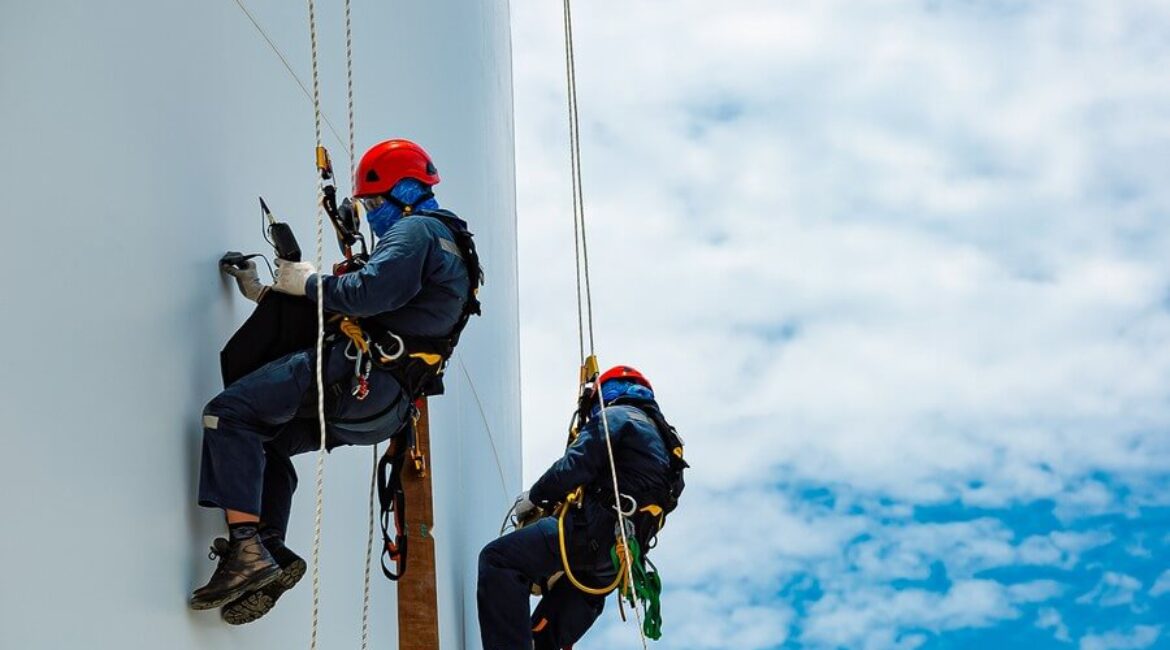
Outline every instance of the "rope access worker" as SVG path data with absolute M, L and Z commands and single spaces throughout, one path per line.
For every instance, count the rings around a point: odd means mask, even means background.
M 438 378 L 470 313 L 479 313 L 475 291 L 482 277 L 465 222 L 440 208 L 430 189 L 441 180 L 428 154 L 417 143 L 391 139 L 374 146 L 362 157 L 354 176 L 354 209 L 363 214 L 377 240 L 367 260 L 358 270 L 340 275 L 319 275 L 311 263 L 278 260 L 273 290 L 316 301 L 318 283 L 322 283 L 324 309 L 334 322 L 344 315 L 359 325 L 370 352 L 361 354 L 352 335 L 327 326 L 323 368 L 328 424 L 325 446 L 373 445 L 407 429 L 423 385 Z M 198 492 L 198 505 L 225 510 L 229 536 L 215 540 L 211 555 L 220 561 L 208 583 L 194 591 L 189 602 L 192 609 L 223 608 L 223 617 L 230 623 L 246 623 L 263 615 L 305 574 L 306 562 L 284 544 L 292 497 L 298 481 L 290 457 L 320 448 L 320 431 L 317 415 L 316 346 L 285 355 L 230 383 L 204 410 L 202 462 Z M 243 294 L 259 303 L 268 293 L 251 267 L 224 271 L 236 276 Z M 414 354 L 417 345 L 434 354 Z
M 477 595 L 483 650 L 553 650 L 571 646 L 585 634 L 604 609 L 606 584 L 613 588 L 619 571 L 611 557 L 618 519 L 614 506 L 614 491 L 605 436 L 596 395 L 582 398 L 587 414 L 576 438 L 561 457 L 518 500 L 514 512 L 519 522 L 550 512 L 555 503 L 565 509 L 563 521 L 557 515 L 542 517 L 487 544 L 480 554 Z M 601 387 L 624 512 L 635 529 L 628 532 L 646 550 L 683 489 L 681 441 L 659 411 L 650 382 L 634 368 L 619 365 L 602 374 L 595 384 Z M 544 595 L 530 617 L 529 598 L 535 586 Z M 587 593 L 572 583 L 579 582 L 602 593 Z M 567 505 L 563 503 L 571 492 L 580 496 Z M 559 575 L 568 567 L 570 574 Z

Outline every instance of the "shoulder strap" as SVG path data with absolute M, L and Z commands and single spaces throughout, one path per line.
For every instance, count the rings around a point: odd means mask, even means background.
M 443 209 L 420 211 L 414 214 L 435 218 L 451 231 L 458 254 L 467 267 L 469 282 L 467 298 L 460 318 L 451 335 L 453 342 L 457 342 L 458 337 L 470 316 L 481 314 L 481 304 L 477 296 L 479 288 L 484 283 L 484 275 L 473 239 L 473 235 L 466 227 L 465 223 L 454 213 Z
M 654 424 L 669 456 L 672 470 L 678 465 L 680 470 L 690 467 L 683 457 L 684 443 L 676 428 L 669 424 L 662 412 L 653 401 L 627 396 L 623 396 L 612 401 L 610 405 L 629 405 L 637 408 L 649 417 Z

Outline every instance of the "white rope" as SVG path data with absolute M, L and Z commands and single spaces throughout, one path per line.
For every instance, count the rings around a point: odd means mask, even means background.
M 372 468 L 369 498 L 369 523 L 365 561 L 361 643 L 361 648 L 365 650 L 368 646 L 369 634 L 369 617 L 371 598 L 371 571 L 375 534 L 375 520 L 376 516 L 375 503 L 375 489 L 377 482 L 377 471 L 379 460 L 379 456 L 377 444 L 372 446 L 373 454 L 373 464 Z
M 361 629 L 361 649 L 365 650 L 369 647 L 370 625 L 371 579 L 375 533 L 375 521 L 377 514 L 375 499 L 379 458 L 377 444 L 372 447 L 373 459 L 368 503 L 369 517 L 363 581 L 363 601 Z M 347 96 L 348 130 L 348 157 L 349 179 L 352 185 L 355 178 L 356 156 L 355 137 L 355 108 L 353 78 L 353 59 L 351 5 L 350 0 L 344 0 Z M 355 188 L 351 186 L 351 196 Z
M 326 450 L 326 424 L 324 402 L 325 395 L 322 364 L 324 337 L 323 283 L 319 278 L 317 285 L 317 330 L 315 376 L 317 391 L 317 412 L 320 431 L 320 446 L 318 451 L 316 467 L 316 502 L 314 524 L 314 535 L 311 558 L 312 564 L 312 598 L 310 650 L 315 650 L 317 646 L 320 594 L 319 573 L 323 512 L 324 465 Z M 315 129 L 315 143 L 318 148 L 322 145 L 317 36 L 314 0 L 308 0 L 312 71 L 312 82 Z M 316 267 L 320 271 L 323 265 L 324 236 L 323 179 L 318 170 L 317 177 Z
M 566 77 L 569 101 L 570 136 L 574 215 L 574 239 L 578 270 L 577 283 L 578 307 L 578 336 L 584 361 L 584 328 L 582 324 L 581 283 L 582 271 L 584 276 L 584 292 L 590 356 L 596 357 L 586 228 L 581 173 L 580 135 L 575 73 L 575 62 L 572 31 L 571 0 L 563 0 L 566 56 Z M 625 562 L 630 590 L 634 589 L 633 563 L 626 531 L 626 518 L 622 508 L 622 499 L 618 482 L 616 466 L 604 397 L 600 385 L 594 387 L 596 391 L 605 438 L 617 514 L 620 540 L 629 561 Z M 644 649 L 648 649 L 638 600 L 635 595 L 633 606 L 639 635 Z
M 352 31 L 351 24 L 351 0 L 344 0 L 346 51 L 347 97 L 349 136 L 348 156 L 349 160 L 349 181 L 354 181 L 355 165 L 355 121 L 353 79 Z M 351 196 L 353 190 L 351 186 Z
M 564 1 L 565 52 L 570 147 L 571 187 L 573 214 L 573 227 L 575 262 L 579 350 L 580 364 L 584 365 L 585 361 L 584 322 L 582 288 L 581 245 L 580 238 L 582 230 L 583 204 L 580 189 L 581 183 L 580 178 L 577 111 L 574 63 L 571 32 L 571 14 L 568 0 Z

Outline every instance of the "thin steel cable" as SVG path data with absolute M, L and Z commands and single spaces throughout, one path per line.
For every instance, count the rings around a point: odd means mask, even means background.
M 312 103 L 313 98 L 311 93 L 294 70 L 282 51 L 269 36 L 266 31 L 251 12 L 241 0 L 235 0 L 236 3 L 258 32 L 282 63 L 289 74 L 301 89 L 306 98 Z M 322 118 L 340 146 L 345 147 L 345 142 L 326 114 L 322 111 Z M 349 148 L 352 153 L 352 143 Z
M 311 558 L 312 564 L 312 598 L 310 650 L 316 650 L 318 637 L 320 593 L 319 580 L 320 552 L 322 532 L 323 509 L 324 465 L 326 450 L 326 423 L 325 419 L 323 369 L 322 364 L 324 337 L 323 283 L 318 280 L 316 289 L 317 297 L 317 329 L 315 373 L 317 392 L 317 412 L 320 431 L 320 446 L 318 451 L 316 467 L 316 500 L 314 524 L 314 535 Z M 321 147 L 322 143 L 317 34 L 314 0 L 308 0 L 312 72 L 312 81 L 316 147 Z M 321 270 L 323 263 L 324 239 L 324 214 L 322 201 L 324 180 L 318 169 L 317 177 L 316 268 Z
M 570 139 L 574 194 L 574 234 L 575 252 L 579 257 L 577 283 L 579 319 L 578 341 L 584 341 L 584 332 L 581 323 L 581 275 L 583 271 L 590 356 L 595 356 L 595 342 L 585 218 L 581 173 L 580 137 L 571 10 L 571 0 L 563 0 L 566 53 L 566 79 L 569 97 Z M 628 584 L 630 589 L 634 589 L 632 562 L 626 530 L 626 518 L 622 509 L 622 499 L 619 486 L 605 400 L 600 386 L 595 386 L 605 438 L 618 519 L 619 537 L 625 553 L 630 560 L 626 562 Z M 641 613 L 636 596 L 632 603 L 643 650 L 648 650 L 647 640 L 643 629 Z M 578 242 L 578 227 L 581 234 Z M 618 598 L 622 595 L 619 589 Z
M 460 355 L 458 361 L 471 390 L 473 398 L 477 406 L 495 460 L 505 497 L 509 497 L 509 492 L 501 460 L 496 443 L 481 400 L 479 396 L 473 380 Z

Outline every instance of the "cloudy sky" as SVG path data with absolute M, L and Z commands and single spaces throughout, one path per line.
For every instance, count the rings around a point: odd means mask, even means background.
M 1163 1 L 938 0 L 851 2 L 840 0 L 593 0 L 575 4 L 586 202 L 594 276 L 598 342 L 602 365 L 629 362 L 651 374 L 665 410 L 688 441 L 689 488 L 654 557 L 665 577 L 665 636 L 657 648 L 1075 648 L 1079 650 L 1170 648 L 1170 75 L 1170 4 Z M 560 2 L 513 1 L 526 479 L 531 480 L 560 453 L 575 387 L 576 341 L 567 137 Z M 634 626 L 621 624 L 612 606 L 580 649 L 641 647 Z

